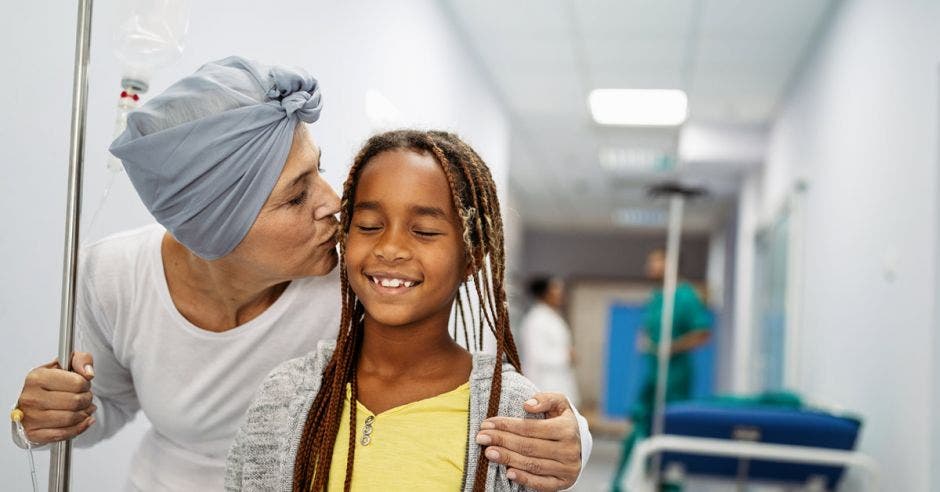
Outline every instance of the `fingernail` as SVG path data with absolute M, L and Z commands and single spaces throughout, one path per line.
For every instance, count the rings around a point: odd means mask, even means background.
M 94 378 L 94 370 L 92 365 L 91 364 L 86 364 L 84 367 L 85 373 Z
M 539 402 L 535 399 L 534 398 L 526 401 L 525 404 L 529 406 L 534 406 L 538 405 Z
M 492 438 L 488 435 L 484 434 L 478 434 L 476 438 L 476 442 L 479 444 L 483 445 L 487 445 L 491 443 L 492 442 Z
M 485 455 L 489 460 L 494 461 L 499 459 L 499 454 L 496 450 L 492 449 L 489 449 L 485 451 Z
M 491 422 L 487 421 L 483 421 L 479 427 L 483 430 L 490 430 L 495 429 L 495 425 Z
M 93 426 L 96 422 L 96 418 L 92 417 L 91 418 L 89 424 L 89 428 L 92 424 Z
M 514 480 L 517 478 L 516 475 L 515 471 L 511 470 L 509 471 L 508 471 L 506 475 L 509 480 Z

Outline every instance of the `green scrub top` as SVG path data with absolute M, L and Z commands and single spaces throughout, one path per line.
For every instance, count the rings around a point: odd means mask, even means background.
M 674 341 L 694 331 L 707 330 L 711 322 L 707 309 L 692 286 L 683 282 L 677 285 L 675 298 L 672 333 L 672 340 Z M 686 400 L 691 397 L 693 370 L 690 352 L 685 352 L 671 356 L 667 381 L 666 402 Z M 643 355 L 643 360 L 646 367 L 646 379 L 642 385 L 640 394 L 631 413 L 635 422 L 648 422 L 651 415 L 658 369 L 657 352 Z M 654 345 L 658 345 L 661 334 L 660 330 L 663 300 L 663 293 L 661 289 L 656 289 L 647 305 L 644 320 L 644 331 Z
M 711 322 L 709 314 L 705 306 L 699 298 L 693 287 L 687 283 L 681 282 L 676 287 L 674 311 L 672 327 L 672 340 L 677 339 L 693 331 L 708 329 Z M 644 328 L 647 335 L 654 344 L 658 344 L 660 335 L 661 318 L 663 305 L 663 293 L 662 289 L 656 289 L 647 305 L 644 320 Z

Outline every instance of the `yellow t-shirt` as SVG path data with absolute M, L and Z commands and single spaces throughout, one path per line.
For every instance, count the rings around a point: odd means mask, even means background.
M 469 382 L 455 389 L 433 397 L 399 406 L 375 415 L 357 401 L 356 443 L 352 482 L 352 489 L 359 491 L 459 491 L 463 482 L 467 448 L 470 390 Z M 344 490 L 349 434 L 350 394 L 348 389 L 332 458 L 328 487 L 329 492 Z

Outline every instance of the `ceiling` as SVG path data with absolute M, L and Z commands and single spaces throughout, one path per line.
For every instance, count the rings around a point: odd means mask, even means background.
M 741 134 L 745 139 L 764 134 L 790 84 L 804 63 L 836 0 L 440 0 L 509 113 L 513 133 L 510 172 L 514 204 L 529 227 L 548 229 L 608 229 L 617 225 L 611 217 L 620 210 L 664 207 L 646 197 L 645 189 L 652 183 L 673 179 L 707 188 L 711 194 L 687 206 L 686 229 L 709 230 L 721 224 L 734 200 L 742 173 L 760 162 L 757 158 L 719 152 Z M 595 88 L 683 89 L 689 96 L 689 119 L 682 128 L 601 127 L 592 121 L 587 106 L 587 94 Z M 666 170 L 604 168 L 598 154 L 606 149 L 658 152 L 676 157 L 676 164 Z M 697 158 L 680 150 L 680 142 L 691 127 L 704 130 L 706 144 L 715 129 L 727 138 L 712 144 L 720 151 L 711 158 Z M 622 227 L 659 228 L 660 224 L 635 225 Z

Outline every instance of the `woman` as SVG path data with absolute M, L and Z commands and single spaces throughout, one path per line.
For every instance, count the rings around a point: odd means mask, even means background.
M 17 405 L 26 414 L 23 422 L 29 440 L 42 443 L 77 437 L 77 445 L 91 445 L 114 434 L 141 409 L 154 424 L 137 449 L 131 464 L 130 487 L 142 490 L 217 490 L 222 488 L 225 456 L 253 393 L 266 374 L 279 363 L 310 351 L 320 339 L 331 337 L 339 319 L 340 302 L 337 276 L 331 273 L 336 264 L 335 237 L 340 200 L 318 172 L 320 152 L 302 123 L 316 122 L 322 109 L 317 81 L 300 71 L 257 64 L 234 56 L 204 66 L 128 116 L 128 128 L 112 145 L 145 205 L 161 225 L 114 235 L 83 251 L 75 322 L 84 352 L 73 355 L 71 373 L 52 363 L 29 372 Z M 577 436 L 578 425 L 563 395 L 541 394 L 529 409 L 552 416 L 537 429 L 514 420 L 498 420 L 487 434 L 503 462 L 521 462 L 535 466 L 576 446 L 588 455 L 591 440 L 585 426 L 579 434 L 587 439 L 583 447 Z M 524 473 L 519 478 L 543 489 L 571 485 L 576 476 L 547 477 Z M 537 439 L 529 436 L 550 435 L 563 440 Z M 524 457 L 516 453 L 519 449 L 535 450 Z
M 566 395 L 573 403 L 578 404 L 578 390 L 573 369 L 574 353 L 571 330 L 561 314 L 565 298 L 565 287 L 562 279 L 546 277 L 536 277 L 529 282 L 529 293 L 535 302 L 522 320 L 520 331 L 524 372 L 540 389 L 560 392 Z

